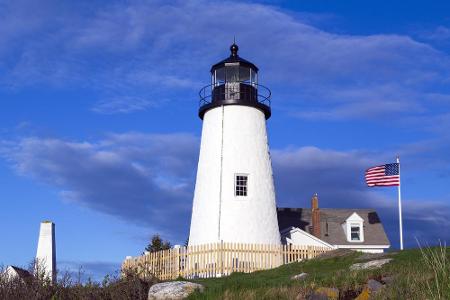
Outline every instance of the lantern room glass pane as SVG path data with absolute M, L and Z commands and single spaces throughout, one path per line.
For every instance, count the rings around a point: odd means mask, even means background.
M 215 86 L 221 85 L 227 83 L 236 82 L 240 82 L 253 85 L 257 85 L 257 74 L 254 70 L 249 67 L 241 66 L 237 63 L 229 64 L 224 65 L 226 67 L 219 68 L 214 71 L 212 80 L 212 84 Z
M 250 68 L 241 66 L 239 68 L 239 81 L 248 83 L 250 80 Z
M 226 82 L 238 82 L 239 80 L 239 66 L 237 65 L 233 66 L 226 66 Z
M 216 70 L 215 71 L 215 76 L 214 85 L 218 85 L 226 83 L 225 82 L 225 68 L 220 68 Z
M 251 80 L 250 78 L 252 85 L 253 85 L 257 84 L 257 73 L 253 70 L 251 70 Z

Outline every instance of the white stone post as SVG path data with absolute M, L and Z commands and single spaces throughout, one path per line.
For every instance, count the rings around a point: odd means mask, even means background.
M 35 265 L 35 271 L 36 275 L 40 275 L 44 274 L 47 279 L 50 279 L 52 283 L 56 283 L 56 256 L 55 233 L 55 224 L 50 221 L 43 221 L 40 226 L 40 231 L 37 250 Z

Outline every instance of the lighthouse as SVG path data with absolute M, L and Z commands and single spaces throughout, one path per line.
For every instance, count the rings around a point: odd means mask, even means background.
M 270 99 L 271 91 L 258 83 L 258 68 L 252 63 L 238 56 L 238 47 L 234 42 L 230 49 L 231 53 L 229 57 L 213 65 L 211 69 L 211 84 L 200 90 L 199 118 L 203 120 L 200 151 L 193 204 L 189 241 L 189 246 L 221 242 L 232 242 L 258 244 L 280 244 L 280 236 L 277 219 L 275 192 L 266 126 L 266 121 L 271 115 Z

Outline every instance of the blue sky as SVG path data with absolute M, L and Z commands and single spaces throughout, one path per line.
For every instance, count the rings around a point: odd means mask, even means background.
M 81 265 L 87 274 L 96 277 L 118 269 L 125 256 L 140 254 L 152 234 L 159 233 L 174 243 L 183 243 L 187 239 L 202 121 L 197 116 L 199 88 L 209 83 L 209 66 L 229 55 L 228 48 L 235 35 L 240 48 L 240 54 L 260 67 L 259 81 L 272 89 L 272 117 L 268 123 L 278 205 L 286 207 L 308 207 L 312 193 L 318 192 L 321 207 L 372 207 L 379 211 L 393 246 L 398 247 L 396 189 L 370 189 L 364 186 L 363 173 L 368 166 L 393 161 L 398 153 L 402 160 L 405 242 L 408 247 L 416 245 L 415 238 L 430 243 L 450 239 L 450 111 L 450 29 L 449 4 L 445 2 L 399 1 L 393 3 L 374 1 L 118 1 L 114 2 L 0 1 L 0 215 L 4 225 L 1 230 L 0 263 L 24 266 L 34 257 L 40 221 L 50 219 L 56 223 L 59 269 L 75 270 Z

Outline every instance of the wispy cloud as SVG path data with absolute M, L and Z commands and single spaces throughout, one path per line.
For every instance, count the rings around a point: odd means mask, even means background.
M 273 151 L 273 161 L 278 205 L 285 207 L 309 207 L 311 195 L 318 192 L 321 207 L 338 208 L 373 208 L 378 211 L 394 247 L 398 246 L 398 211 L 396 199 L 388 196 L 381 189 L 376 190 L 367 188 L 364 182 L 364 170 L 370 166 L 383 161 L 389 161 L 389 154 L 360 151 L 342 151 L 326 150 L 313 147 L 300 147 Z M 405 243 L 409 246 L 416 246 L 415 238 L 433 244 L 440 240 L 450 240 L 450 232 L 443 232 L 441 228 L 450 226 L 447 216 L 450 212 L 449 198 L 444 197 L 440 199 L 425 199 L 415 198 L 404 201 L 403 206 Z M 418 165 L 408 168 L 408 173 L 413 173 L 415 169 L 423 177 L 423 166 Z M 406 156 L 412 160 L 411 156 Z
M 359 35 L 338 34 L 325 31 L 313 25 L 300 15 L 280 10 L 273 6 L 254 3 L 190 0 L 165 3 L 158 1 L 143 2 L 135 1 L 125 3 L 117 2 L 95 7 L 89 14 L 78 14 L 82 6 L 66 3 L 60 18 L 46 18 L 54 6 L 44 3 L 34 11 L 26 9 L 27 5 L 6 5 L 4 12 L 8 17 L 4 22 L 1 44 L 8 45 L 0 54 L 4 61 L 0 84 L 18 87 L 29 84 L 51 84 L 74 85 L 112 95 L 118 94 L 140 99 L 180 99 L 175 94 L 181 90 L 197 91 L 202 82 L 207 82 L 209 66 L 227 54 L 227 47 L 237 31 L 242 56 L 250 58 L 261 67 L 261 81 L 272 87 L 277 99 L 273 106 L 288 109 L 297 117 L 341 120 L 352 118 L 376 118 L 390 116 L 428 116 L 431 111 L 449 109 L 449 103 L 430 106 L 428 100 L 439 94 L 448 96 L 447 86 L 450 79 L 450 61 L 448 55 L 408 36 L 391 34 Z M 27 27 L 16 25 L 18 17 L 33 22 L 33 26 Z M 13 43 L 15 35 L 29 35 L 20 43 Z M 446 33 L 445 28 L 440 28 L 440 34 Z
M 8 160 L 19 174 L 30 177 L 59 189 L 61 198 L 85 207 L 139 224 L 151 227 L 176 239 L 184 240 L 186 235 L 193 185 L 192 181 L 195 173 L 195 156 L 197 152 L 198 139 L 188 134 L 149 135 L 134 133 L 111 134 L 106 139 L 94 142 L 77 142 L 45 138 L 25 138 L 15 143 L 2 143 L 0 154 Z M 175 230 L 175 228 L 183 228 L 186 230 Z M 165 222 L 170 218 L 172 222 Z
M 418 33 L 419 37 L 426 40 L 429 40 L 437 42 L 450 42 L 450 28 L 440 25 L 442 26 L 438 26 L 432 30 L 423 30 Z
M 122 98 L 108 99 L 97 102 L 92 108 L 92 111 L 102 114 L 112 114 L 125 113 L 129 113 L 137 111 L 145 110 L 155 105 L 151 101 L 137 98 L 127 97 Z
M 68 274 L 73 283 L 79 282 L 85 282 L 90 279 L 90 280 L 100 282 L 107 275 L 113 278 L 118 278 L 120 275 L 120 263 L 115 262 L 89 261 L 84 262 L 82 261 L 57 261 L 58 271 L 58 278 Z
M 97 141 L 72 141 L 57 139 L 31 137 L 13 141 L 3 141 L 0 145 L 0 155 L 8 160 L 16 172 L 59 189 L 61 199 L 143 226 L 149 227 L 173 240 L 185 240 L 188 231 L 199 142 L 198 138 L 188 134 L 147 134 L 135 132 L 116 134 L 112 133 Z M 366 187 L 363 178 L 363 172 L 367 167 L 390 159 L 391 153 L 356 150 L 352 151 L 327 150 L 309 146 L 273 150 L 272 154 L 278 206 L 287 207 L 308 207 L 311 194 L 319 193 L 321 207 L 374 208 L 378 210 L 390 236 L 395 243 L 397 228 L 396 203 L 383 193 Z M 430 242 L 450 238 L 437 224 L 447 224 L 445 217 L 450 211 L 447 198 L 434 200 L 415 198 L 404 202 L 405 222 L 405 237 L 408 245 L 414 245 L 416 236 Z M 398 150 L 411 161 L 422 152 L 436 153 L 441 146 L 424 142 L 423 145 L 412 145 Z M 411 174 L 423 172 L 423 166 L 411 164 L 406 170 Z M 427 164 L 438 164 L 431 160 Z M 434 172 L 441 172 L 438 167 Z

